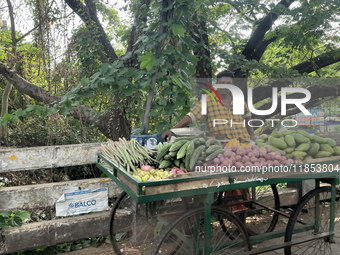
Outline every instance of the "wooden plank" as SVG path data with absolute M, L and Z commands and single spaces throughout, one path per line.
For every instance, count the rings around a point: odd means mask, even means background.
M 97 153 L 101 143 L 90 143 L 88 144 L 60 145 L 58 146 L 49 146 L 35 147 L 6 149 L 0 150 L 0 173 L 5 172 L 51 168 L 70 166 L 90 164 L 96 163 L 97 157 Z
M 80 216 L 40 222 L 24 225 L 20 227 L 4 229 L 0 233 L 0 254 L 8 254 L 21 251 L 28 250 L 65 243 L 88 238 L 92 238 L 104 236 L 109 236 L 109 218 L 110 212 L 104 212 L 93 214 Z M 117 214 L 117 221 L 120 225 L 117 227 L 122 227 L 131 221 L 131 217 L 126 213 Z
M 94 190 L 101 188 L 108 188 L 109 197 L 116 197 L 123 191 L 109 178 L 95 178 L 91 179 L 79 180 L 74 181 L 62 182 L 51 183 L 32 185 L 20 186 L 4 188 L 0 189 L 0 212 L 6 212 L 18 209 L 25 209 L 30 208 L 51 206 L 55 206 L 56 201 L 64 194 L 69 187 L 84 187 L 89 189 Z
M 128 187 L 136 194 L 138 194 L 138 192 L 137 185 L 136 185 L 128 178 L 123 174 L 118 171 L 117 172 L 117 178 Z
M 301 176 L 302 177 L 308 174 L 308 173 L 296 171 L 295 173 L 294 171 L 288 172 L 279 172 L 281 171 L 275 172 L 271 172 L 267 171 L 269 172 L 262 172 L 264 173 L 258 172 L 241 173 L 239 174 L 235 173 L 234 178 L 234 182 L 237 183 L 243 182 L 260 181 L 264 181 L 268 179 L 272 179 L 289 178 L 293 178 Z
M 213 179 L 197 180 L 180 183 L 176 183 L 168 184 L 153 186 L 146 186 L 142 193 L 145 195 L 151 195 L 155 194 L 173 192 L 177 191 L 190 190 L 200 188 L 206 188 L 214 186 L 217 187 L 229 184 L 229 176 L 224 176 L 226 177 L 212 178 Z
M 340 156 L 335 156 L 331 157 L 322 158 L 310 159 L 305 162 L 309 164 L 314 163 L 318 163 L 323 164 L 324 162 L 337 161 L 339 162 L 339 163 L 333 163 L 333 165 L 340 165 L 340 161 Z

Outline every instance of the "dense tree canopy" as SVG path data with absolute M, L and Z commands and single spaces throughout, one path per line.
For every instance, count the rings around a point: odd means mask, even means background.
M 109 2 L 89 0 L 68 0 L 58 5 L 52 0 L 27 1 L 26 7 L 34 19 L 33 39 L 28 43 L 31 56 L 25 58 L 24 71 L 20 73 L 10 69 L 9 59 L 5 56 L 0 58 L 0 74 L 21 93 L 27 95 L 45 109 L 36 111 L 47 116 L 55 112 L 65 115 L 70 114 L 86 123 L 94 125 L 108 138 L 129 137 L 132 127 L 161 132 L 169 128 L 190 110 L 190 77 L 211 78 L 216 71 L 225 68 L 233 71 L 238 79 L 238 85 L 245 91 L 248 86 L 254 86 L 254 102 L 261 110 L 270 108 L 271 87 L 298 86 L 290 78 L 322 78 L 339 77 L 340 48 L 339 41 L 339 25 L 340 2 L 336 0 L 250 0 L 220 1 L 198 0 L 147 0 L 129 1 L 124 8 L 131 16 L 129 21 L 120 18 L 115 8 Z M 338 97 L 339 84 L 335 82 L 320 90 L 326 82 L 312 83 L 303 85 L 311 91 L 312 97 L 307 107 L 317 106 L 326 98 Z M 27 110 L 21 109 L 0 119 L 2 125 L 26 114 Z M 56 46 L 51 34 L 71 33 L 61 48 Z M 11 52 L 11 38 L 1 36 L 1 52 Z M 79 17 L 83 24 L 70 32 L 72 17 Z M 266 85 L 254 85 L 249 78 L 267 79 Z M 35 58 L 36 67 L 29 72 L 27 63 Z M 291 105 L 288 114 L 294 114 L 299 111 Z M 17 31 L 17 39 L 28 31 Z M 3 12 L 7 4 L 2 0 L 1 7 Z M 280 113 L 279 108 L 268 118 Z M 300 97 L 294 94 L 290 97 Z

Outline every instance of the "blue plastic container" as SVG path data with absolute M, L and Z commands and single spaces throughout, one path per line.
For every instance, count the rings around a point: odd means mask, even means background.
M 158 144 L 159 142 L 163 142 L 163 141 L 160 134 L 155 134 L 157 135 L 131 135 L 130 138 L 131 139 L 135 138 L 142 146 L 146 145 L 149 149 L 154 149 L 154 147 L 153 146 Z

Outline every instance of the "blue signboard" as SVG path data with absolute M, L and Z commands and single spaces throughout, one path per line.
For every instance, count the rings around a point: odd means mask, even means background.
M 312 115 L 306 115 L 302 113 L 296 114 L 295 116 L 296 122 L 297 120 L 298 125 L 306 125 L 310 126 L 319 125 L 325 125 L 325 115 L 324 110 L 310 110 L 310 111 Z

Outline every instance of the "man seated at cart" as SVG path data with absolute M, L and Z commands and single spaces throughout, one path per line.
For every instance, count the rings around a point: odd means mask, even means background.
M 245 115 L 233 115 L 233 98 L 231 93 L 229 89 L 224 89 L 219 88 L 217 91 L 222 101 L 223 105 L 217 104 L 214 103 L 212 97 L 207 97 L 207 113 L 205 116 L 201 114 L 201 101 L 192 109 L 190 113 L 176 125 L 172 128 L 182 128 L 194 123 L 204 117 L 206 118 L 208 125 L 213 134 L 213 138 L 217 135 L 223 139 L 236 139 L 243 143 L 248 143 L 252 140 L 255 140 L 254 132 L 252 127 L 247 124 L 251 118 L 251 114 L 248 107 L 244 101 L 245 107 Z M 233 73 L 227 70 L 217 73 L 217 84 L 233 84 Z M 214 119 L 226 119 L 228 120 L 233 119 L 233 123 L 243 123 L 245 119 L 245 126 L 241 124 L 236 124 L 231 127 L 231 125 L 214 125 Z M 168 130 L 162 134 L 162 138 L 165 142 L 167 138 L 170 142 L 170 140 L 173 134 L 172 131 Z
M 208 125 L 213 134 L 213 136 L 221 140 L 226 139 L 232 139 L 234 138 L 238 140 L 242 143 L 248 143 L 252 140 L 255 141 L 254 129 L 247 124 L 251 118 L 251 114 L 247 105 L 244 101 L 245 109 L 245 115 L 233 115 L 233 98 L 230 90 L 223 88 L 224 89 L 219 88 L 217 91 L 222 101 L 223 105 L 215 104 L 211 98 L 212 97 L 207 97 L 207 114 L 205 116 L 201 114 L 201 101 L 192 109 L 190 113 L 176 125 L 172 128 L 182 128 L 187 126 L 191 123 L 194 123 L 204 117 L 206 118 Z M 233 73 L 227 70 L 225 70 L 217 74 L 217 84 L 233 84 Z M 233 122 L 238 123 L 243 123 L 245 119 L 246 126 L 239 124 L 231 126 L 232 125 L 213 125 L 215 119 L 233 119 Z M 238 189 L 225 192 L 224 196 L 229 197 L 243 195 L 243 189 Z M 170 141 L 173 134 L 172 131 L 168 130 L 162 134 L 162 139 Z M 234 212 L 241 211 L 245 209 L 244 205 L 238 205 L 228 209 Z M 249 190 L 246 195 L 249 199 Z

